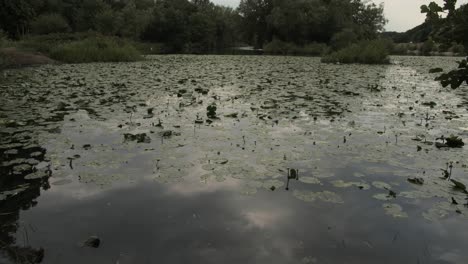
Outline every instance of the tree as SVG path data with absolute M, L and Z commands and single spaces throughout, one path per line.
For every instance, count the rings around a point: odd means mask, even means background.
M 357 42 L 358 40 L 358 35 L 351 29 L 344 29 L 344 30 L 337 33 L 333 36 L 330 42 L 330 46 L 335 50 L 339 50 Z
M 450 72 L 442 74 L 442 75 L 436 78 L 436 80 L 440 81 L 443 87 L 447 87 L 449 84 L 453 90 L 459 87 L 463 84 L 464 81 L 468 86 L 468 56 L 467 58 L 459 62 L 459 64 L 458 69 L 450 71 Z
M 121 25 L 121 18 L 119 13 L 111 9 L 106 9 L 97 14 L 95 20 L 95 26 L 96 30 L 103 34 L 108 35 L 115 35 L 118 31 Z
M 102 0 L 83 0 L 79 6 L 76 11 L 75 17 L 74 17 L 76 29 L 78 31 L 85 31 L 92 30 L 96 29 L 96 19 L 97 15 L 106 10 L 111 8 Z
M 142 7 L 145 6 L 141 3 L 138 4 L 130 2 L 122 9 L 121 14 L 122 25 L 119 31 L 119 35 L 128 38 L 139 39 L 145 31 L 150 23 L 152 18 L 152 9 L 138 9 L 138 6 Z
M 49 14 L 44 14 L 37 17 L 31 24 L 31 26 L 33 33 L 38 34 L 62 33 L 70 31 L 70 27 L 64 17 L 59 14 L 53 13 Z
M 267 17 L 271 12 L 273 8 L 273 0 L 241 0 L 238 9 L 239 14 L 242 18 L 242 25 L 245 36 L 245 38 L 257 48 L 262 48 L 264 43 L 267 41 L 271 41 L 272 37 L 270 33 L 267 21 Z
M 459 9 L 455 9 L 456 4 L 456 0 L 445 0 L 444 6 L 440 7 L 437 3 L 432 2 L 428 5 L 421 6 L 421 12 L 426 13 L 428 22 L 434 25 L 431 35 L 438 41 L 446 43 L 451 43 L 454 41 L 457 43 L 462 43 L 465 47 L 465 51 L 468 46 L 468 37 L 466 33 L 468 29 L 468 5 L 462 5 Z M 468 85 L 468 74 L 467 59 L 460 61 L 457 69 L 443 74 L 436 78 L 445 87 L 449 85 L 454 89 L 460 87 L 464 82 Z M 446 18 L 442 19 L 438 13 L 446 11 L 448 14 Z
M 18 38 L 24 35 L 29 31 L 29 27 L 31 22 L 35 15 L 34 9 L 30 3 L 26 0 L 0 0 L 0 29 L 4 30 L 8 33 L 10 37 Z

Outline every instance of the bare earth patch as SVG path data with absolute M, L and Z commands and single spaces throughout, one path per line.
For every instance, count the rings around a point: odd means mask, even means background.
M 17 50 L 16 48 L 5 48 L 0 50 L 0 54 L 6 57 L 7 61 L 7 67 L 15 67 L 30 66 L 35 65 L 50 64 L 55 63 L 55 61 L 40 53 L 36 53 Z

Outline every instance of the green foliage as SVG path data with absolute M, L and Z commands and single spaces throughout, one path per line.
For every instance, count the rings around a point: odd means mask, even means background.
M 462 52 L 468 48 L 468 27 L 468 4 L 464 4 L 460 8 L 455 9 L 456 0 L 444 0 L 444 6 L 440 7 L 437 3 L 432 2 L 427 6 L 422 6 L 421 9 L 423 13 L 427 13 L 427 21 L 432 24 L 435 25 L 431 33 L 434 38 L 442 43 L 461 43 L 464 47 L 464 49 L 457 45 L 452 46 L 452 52 Z M 467 60 L 464 60 L 459 63 L 458 69 L 443 74 L 436 79 L 445 87 L 449 85 L 454 89 L 460 87 L 464 82 L 468 85 L 468 71 Z M 442 19 L 441 20 L 437 13 L 445 10 L 449 12 L 446 18 Z
M 313 42 L 308 44 L 307 44 L 302 47 L 302 54 L 315 56 L 319 56 L 326 52 L 328 48 L 326 44 L 325 43 L 321 43 Z
M 97 31 L 103 34 L 108 35 L 114 35 L 117 33 L 121 23 L 119 15 L 111 9 L 106 9 L 96 15 L 95 20 L 95 27 Z
M 282 41 L 278 40 L 274 40 L 264 46 L 264 51 L 266 54 L 283 55 L 302 55 L 319 56 L 327 50 L 327 45 L 323 43 L 318 43 L 314 42 L 301 46 L 295 44 Z
M 0 28 L 4 30 L 8 33 L 10 37 L 14 38 L 18 38 L 24 35 L 28 32 L 30 23 L 35 16 L 35 12 L 32 6 L 28 0 L 0 0 Z
M 0 28 L 0 70 L 1 70 L 6 67 L 9 63 L 8 61 L 8 57 L 4 53 L 2 50 L 2 48 L 6 47 L 8 40 L 6 33 L 2 30 Z
M 350 45 L 355 43 L 358 42 L 358 35 L 355 33 L 350 29 L 343 29 L 345 30 L 339 32 L 334 35 L 333 36 L 330 42 L 330 46 L 331 46 L 333 50 L 339 50 L 345 48 Z
M 459 64 L 458 69 L 450 71 L 450 72 L 442 74 L 442 75 L 436 78 L 437 81 L 440 81 L 443 87 L 447 87 L 449 84 L 453 90 L 461 86 L 464 82 L 468 85 L 468 58 L 465 59 L 459 62 Z
M 152 17 L 152 9 L 139 9 L 147 5 L 150 6 L 153 4 L 149 1 L 145 2 L 141 0 L 139 1 L 135 1 L 135 3 L 129 2 L 120 12 L 120 14 L 116 14 L 116 18 L 113 18 L 120 22 L 120 26 L 118 30 L 119 35 L 128 38 L 135 39 L 139 39 L 148 26 L 151 21 Z
M 8 62 L 8 57 L 3 53 L 4 52 L 0 50 L 0 70 L 1 70 L 7 67 L 9 63 Z
M 2 30 L 0 28 L 0 48 L 5 47 L 8 42 L 8 38 L 6 33 Z
M 394 48 L 393 49 L 392 54 L 397 55 L 407 55 L 409 50 L 409 49 L 408 45 L 399 43 L 401 44 L 395 44 Z
M 349 29 L 357 35 L 357 39 L 372 39 L 376 37 L 378 33 L 382 31 L 386 21 L 383 15 L 383 7 L 375 5 L 368 1 L 354 0 L 330 1 L 302 0 L 279 0 L 275 1 L 269 0 L 242 0 L 238 9 L 239 13 L 242 18 L 241 23 L 241 30 L 246 41 L 258 48 L 262 47 L 264 43 L 268 43 L 275 39 L 296 44 L 301 45 L 315 41 L 328 43 L 336 33 Z
M 234 46 L 238 39 L 236 29 L 238 14 L 233 10 L 229 8 L 217 6 L 206 0 L 194 1 L 190 2 L 186 0 L 163 0 L 157 1 L 148 26 L 143 35 L 143 40 L 152 42 L 165 43 L 170 48 L 169 52 L 206 53 L 221 50 L 227 47 Z
M 105 62 L 111 62 L 134 61 L 140 60 L 141 56 L 137 49 L 127 42 L 123 40 L 103 37 L 98 37 L 96 38 L 91 38 L 72 42 L 60 45 L 50 53 L 51 57 L 56 60 L 69 63 Z
M 96 32 L 109 36 L 118 37 L 146 42 L 163 43 L 167 52 L 208 53 L 226 50 L 226 48 L 249 44 L 261 49 L 268 42 L 274 53 L 318 55 L 323 49 L 323 45 L 310 44 L 314 42 L 332 44 L 337 50 L 357 41 L 373 39 L 381 32 L 386 21 L 383 15 L 383 6 L 378 6 L 366 0 L 241 0 L 238 8 L 234 9 L 213 4 L 210 0 L 34 0 L 0 0 L 0 26 L 12 37 L 19 39 L 31 33 L 38 35 L 71 32 L 71 33 Z M 274 47 L 272 40 L 288 43 L 285 52 L 283 47 Z M 41 49 L 48 49 L 39 44 Z
M 434 21 L 440 18 L 440 16 L 438 13 L 442 12 L 443 10 L 444 9 L 437 4 L 438 3 L 432 2 L 428 5 L 422 5 L 421 8 L 421 13 L 427 14 L 426 15 L 428 20 L 430 20 Z
M 423 55 L 430 55 L 432 51 L 433 51 L 435 47 L 435 42 L 431 39 L 433 38 L 429 38 L 428 40 L 424 42 L 421 48 L 421 51 Z
M 322 62 L 329 63 L 349 63 L 372 64 L 385 64 L 389 63 L 389 44 L 387 40 L 378 39 L 380 40 L 365 41 L 361 41 L 357 43 L 340 50 L 331 53 L 327 55 L 322 58 Z
M 299 48 L 299 47 L 292 43 L 285 42 L 278 40 L 274 40 L 264 46 L 264 52 L 267 54 L 287 55 L 291 55 L 296 54 Z
M 28 51 L 35 51 L 40 52 L 45 54 L 49 54 L 57 47 L 64 44 L 89 38 L 95 38 L 99 36 L 97 33 L 55 33 L 57 34 L 40 35 L 28 36 L 22 39 L 18 42 L 16 44 L 19 48 Z
M 448 50 L 454 53 L 455 54 L 465 54 L 465 47 L 463 45 L 455 43 L 453 43 L 453 44 Z
M 67 21 L 60 14 L 53 13 L 49 14 L 43 14 L 39 16 L 31 23 L 32 31 L 33 33 L 38 34 L 62 33 L 69 32 L 70 28 Z
M 150 55 L 151 54 L 166 54 L 167 52 L 167 48 L 163 43 L 159 43 L 143 42 L 133 41 L 131 44 L 142 54 Z

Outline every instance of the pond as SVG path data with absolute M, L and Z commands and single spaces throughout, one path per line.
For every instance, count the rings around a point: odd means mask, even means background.
M 319 58 L 254 56 L 171 56 L 150 56 L 146 61 L 134 63 L 54 65 L 5 71 L 0 82 L 0 263 L 380 263 L 466 263 L 468 235 L 468 197 L 463 185 L 468 183 L 468 153 L 465 148 L 446 148 L 440 136 L 456 135 L 468 142 L 468 93 L 464 87 L 457 90 L 442 88 L 428 72 L 433 67 L 452 68 L 458 58 L 418 57 L 392 57 L 392 65 L 322 65 Z M 100 240 L 96 248 L 85 242 L 94 236 Z

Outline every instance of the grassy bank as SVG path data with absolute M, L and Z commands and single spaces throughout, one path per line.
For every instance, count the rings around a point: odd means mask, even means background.
M 142 60 L 143 58 L 142 54 L 160 53 L 161 49 L 157 44 L 136 43 L 128 40 L 115 37 L 104 36 L 96 33 L 77 33 L 71 34 L 63 33 L 61 34 L 54 34 L 31 36 L 27 36 L 17 41 L 8 40 L 4 35 L 0 35 L 0 69 L 4 68 L 43 64 L 54 63 L 52 62 L 75 63 L 106 62 L 128 62 Z
M 371 41 L 362 41 L 337 51 L 332 52 L 322 57 L 322 62 L 327 63 L 343 63 L 347 64 L 349 63 L 372 64 L 385 64 L 389 63 L 389 56 L 391 48 L 389 43 L 384 40 L 373 40 Z
M 277 40 L 273 40 L 273 41 L 265 45 L 264 50 L 263 48 L 265 54 L 274 55 L 302 55 L 315 56 L 319 56 L 324 53 L 327 49 L 327 45 L 323 43 L 319 43 L 315 42 L 304 45 L 298 45 L 293 43 Z
M 109 37 L 97 34 L 89 33 L 79 33 L 77 34 L 53 34 L 27 37 L 18 42 L 18 48 L 23 50 L 40 52 L 57 61 L 68 63 L 108 62 L 124 62 L 142 60 L 141 52 L 129 41 L 113 37 Z
M 93 38 L 91 39 L 86 39 L 63 44 L 57 47 L 49 54 L 52 59 L 59 61 L 69 63 L 107 62 L 122 62 L 137 61 L 142 59 L 140 52 L 133 46 L 129 43 L 123 40 L 106 38 Z

